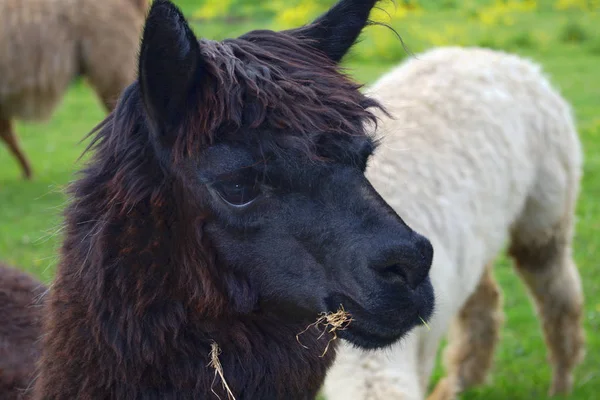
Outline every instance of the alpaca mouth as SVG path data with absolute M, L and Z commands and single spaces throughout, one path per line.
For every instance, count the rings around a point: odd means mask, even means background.
M 373 331 L 367 332 L 357 325 L 354 326 L 350 327 L 343 331 L 339 331 L 338 336 L 357 347 L 362 348 L 367 350 L 372 349 L 377 349 L 390 346 L 403 338 L 407 334 L 410 329 L 405 330 L 389 336 L 372 332 Z
M 381 305 L 381 312 L 377 311 L 377 306 L 367 309 L 350 297 L 340 294 L 331 295 L 326 301 L 329 310 L 337 310 L 341 303 L 345 310 L 349 312 L 353 321 L 344 329 L 337 332 L 339 337 L 360 348 L 367 349 L 376 349 L 390 346 L 403 338 L 415 327 L 425 324 L 431 318 L 434 308 L 434 299 L 433 288 L 429 279 L 427 279 L 411 293 L 407 293 L 400 298 L 396 299 L 397 307 L 390 312 L 390 302 Z

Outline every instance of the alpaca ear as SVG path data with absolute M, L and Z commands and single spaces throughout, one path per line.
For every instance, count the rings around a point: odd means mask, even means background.
M 311 46 L 323 52 L 332 60 L 339 63 L 343 57 L 355 43 L 364 27 L 368 24 L 368 18 L 372 9 L 378 0 L 341 0 L 326 13 L 315 20 L 312 24 L 296 29 L 287 32 L 312 41 Z
M 179 124 L 185 113 L 187 101 L 193 96 L 201 75 L 202 61 L 199 43 L 180 10 L 171 1 L 161 0 L 155 0 L 149 10 L 144 29 L 139 60 L 139 83 L 146 113 L 151 121 L 160 132 L 164 134 Z

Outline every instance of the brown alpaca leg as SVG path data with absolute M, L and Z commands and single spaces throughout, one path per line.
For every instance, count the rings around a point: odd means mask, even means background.
M 454 321 L 449 334 L 449 343 L 445 351 L 444 358 L 448 375 L 438 383 L 428 400 L 448 400 L 455 399 L 459 393 L 473 386 L 484 383 L 492 364 L 495 347 L 499 339 L 499 333 L 504 319 L 502 311 L 502 297 L 500 289 L 493 276 L 492 269 L 494 265 L 490 264 L 486 268 L 476 289 L 463 306 L 460 312 Z
M 582 323 L 584 301 L 579 273 L 572 258 L 570 242 L 564 235 L 556 235 L 543 246 L 523 245 L 516 241 L 511 245 L 510 253 L 515 260 L 518 273 L 527 286 L 533 298 L 542 323 L 546 344 L 549 350 L 549 359 L 553 367 L 553 380 L 549 395 L 562 394 L 567 394 L 572 390 L 573 380 L 573 369 L 583 359 L 585 338 Z
M 4 141 L 8 148 L 11 153 L 16 157 L 20 164 L 23 174 L 26 179 L 31 179 L 32 173 L 30 165 L 25 155 L 21 149 L 17 138 L 14 131 L 10 120 L 2 119 L 0 117 L 0 138 Z

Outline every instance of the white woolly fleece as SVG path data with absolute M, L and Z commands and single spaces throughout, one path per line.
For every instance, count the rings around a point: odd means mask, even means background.
M 493 262 L 508 239 L 533 246 L 544 243 L 555 234 L 570 238 L 573 205 L 576 200 L 581 171 L 582 153 L 569 106 L 552 87 L 535 63 L 507 53 L 478 48 L 447 47 L 435 49 L 416 56 L 388 73 L 366 91 L 382 102 L 393 116 L 393 120 L 381 115 L 377 136 L 383 139 L 366 172 L 372 184 L 408 225 L 431 240 L 435 251 L 431 275 L 437 301 L 435 315 L 429 324 L 431 331 L 421 326 L 388 350 L 364 352 L 344 343 L 326 381 L 325 393 L 328 400 L 380 400 L 387 399 L 420 400 L 424 398 L 440 340 L 446 335 L 450 324 L 480 280 L 486 264 Z

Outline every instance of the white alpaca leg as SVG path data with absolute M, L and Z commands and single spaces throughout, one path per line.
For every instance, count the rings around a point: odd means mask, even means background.
M 484 383 L 492 365 L 494 352 L 499 339 L 501 327 L 504 319 L 501 306 L 502 298 L 500 289 L 492 274 L 493 265 L 489 264 L 486 269 L 475 291 L 466 302 L 453 322 L 449 337 L 449 343 L 444 355 L 447 374 L 437 385 L 427 400 L 454 400 L 459 393 L 471 387 Z

